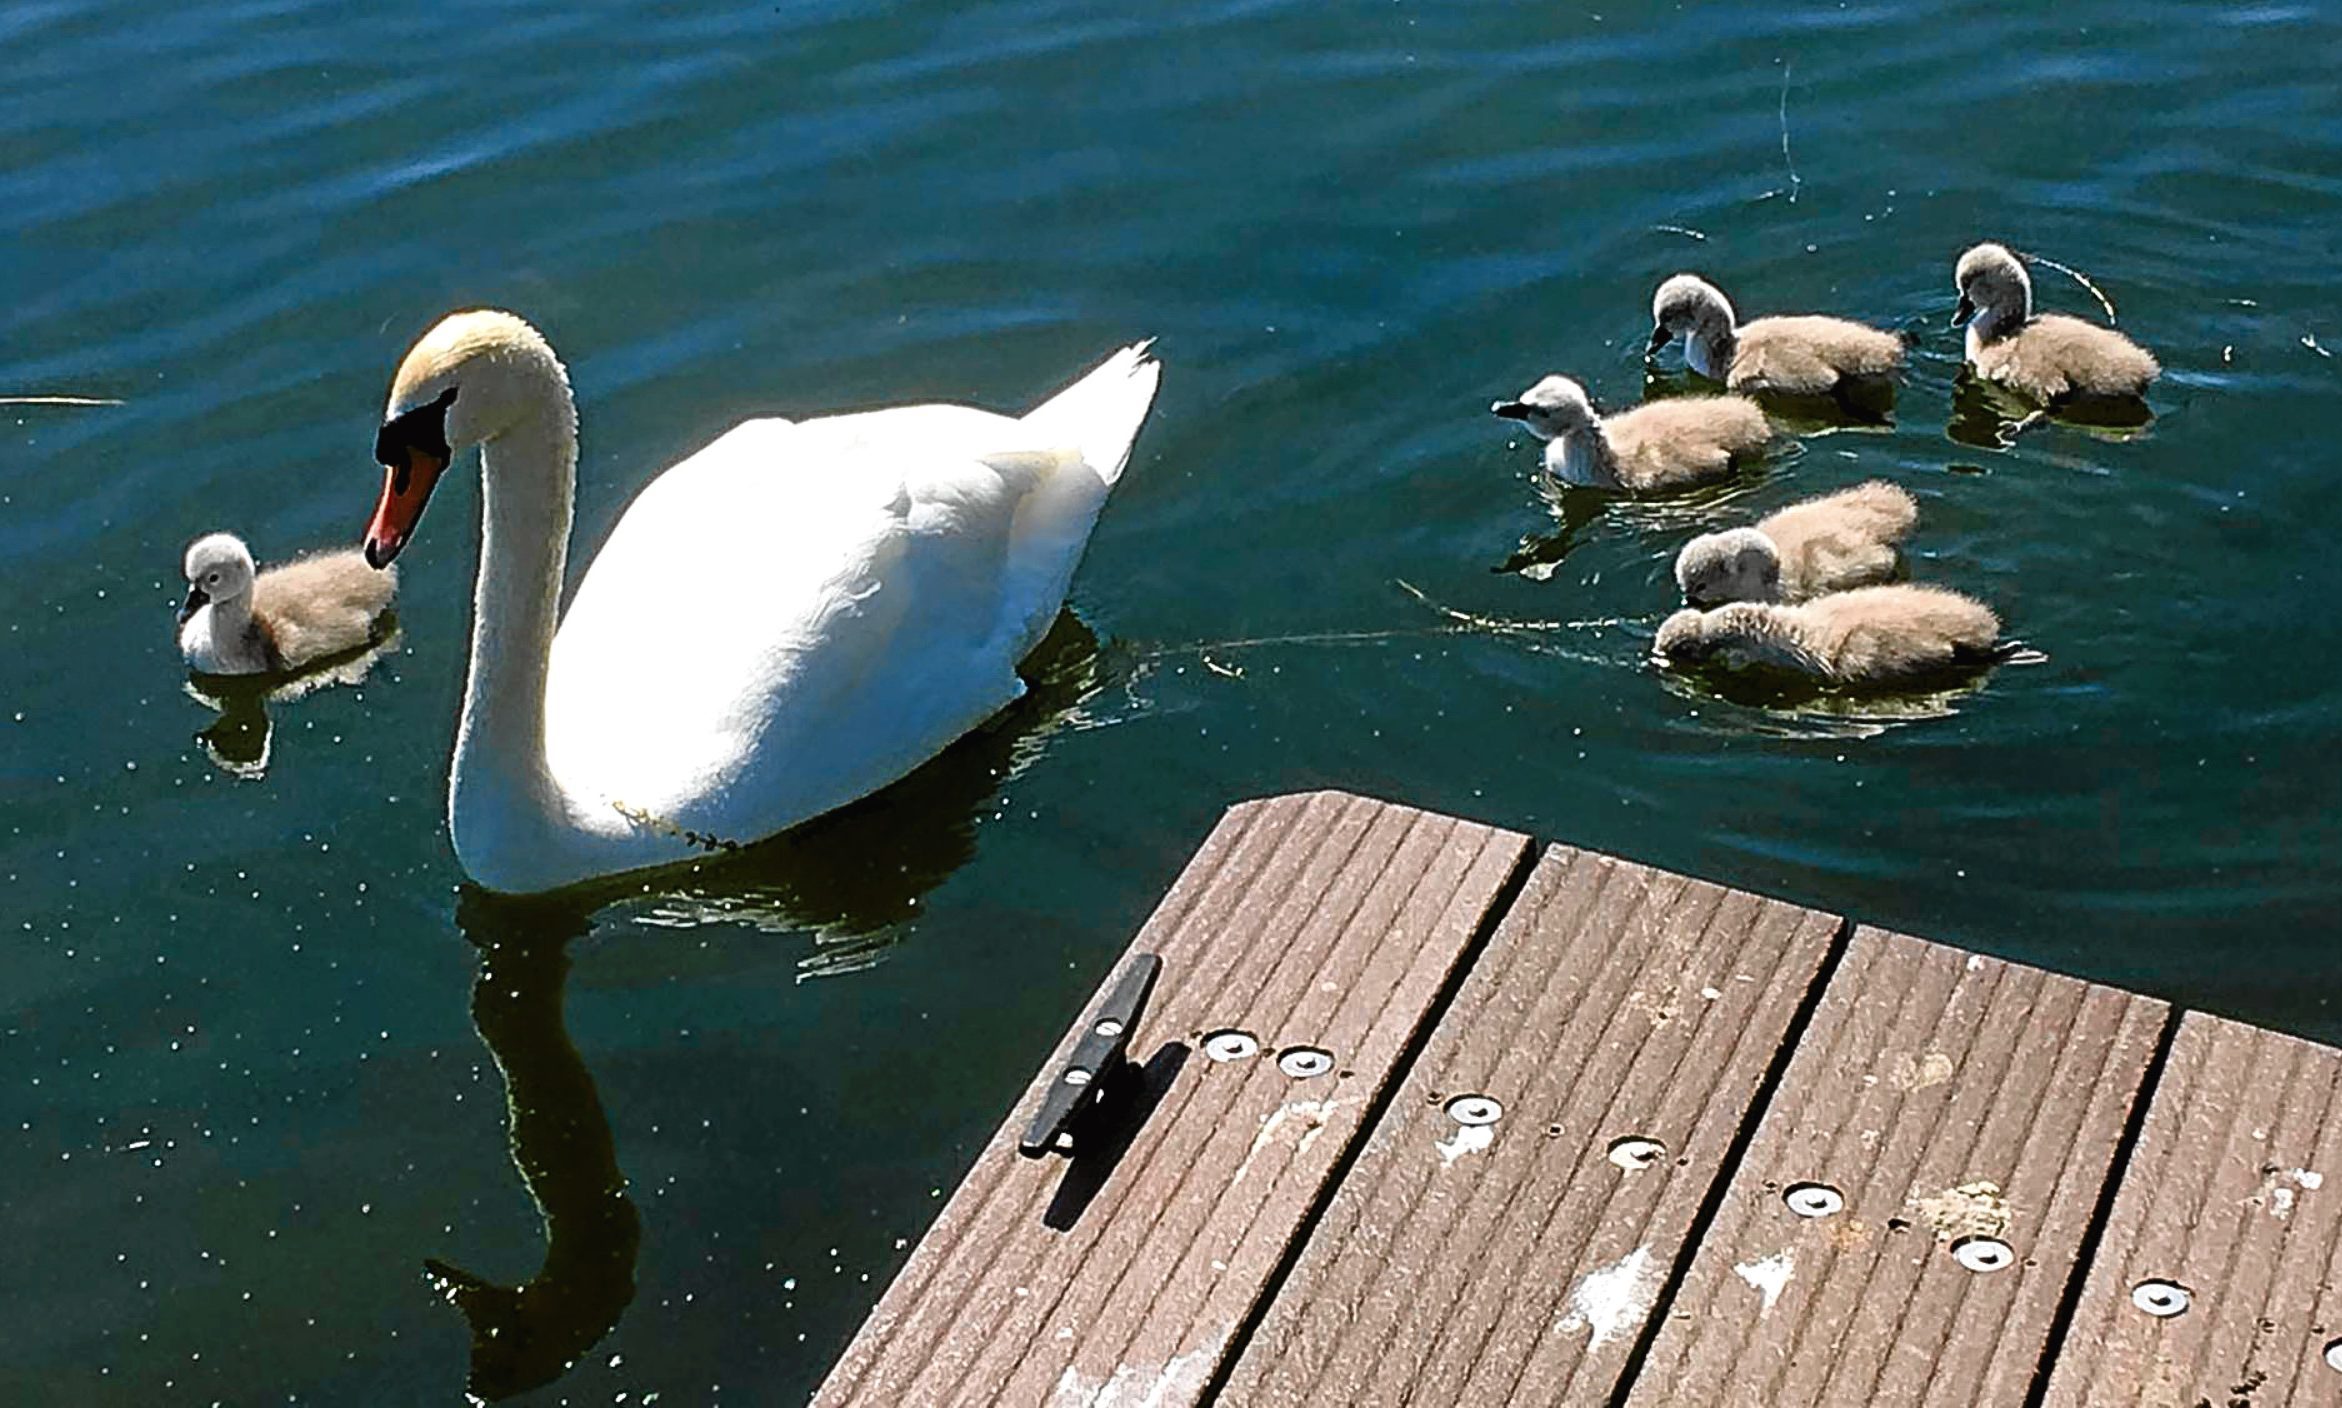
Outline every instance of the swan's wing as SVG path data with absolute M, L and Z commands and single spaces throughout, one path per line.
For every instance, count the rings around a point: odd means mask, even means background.
M 993 430 L 981 412 L 919 407 L 905 423 L 874 423 L 889 412 L 804 423 L 750 422 L 665 473 L 631 505 L 585 575 L 555 643 L 547 699 L 548 759 L 565 790 L 725 839 L 754 839 L 891 782 L 1016 696 L 1015 658 L 1000 642 L 1001 591 L 1019 506 L 1038 487 L 1046 465 L 1010 456 L 998 467 L 924 433 L 954 423 L 963 434 Z
M 880 482 L 848 475 L 820 473 L 790 452 L 799 430 L 784 421 L 752 421 L 737 427 L 649 483 L 624 512 L 586 570 L 557 634 L 547 674 L 547 761 L 566 790 L 586 804 L 613 802 L 653 812 L 726 772 L 756 742 L 755 699 L 788 686 L 810 651 L 845 618 L 893 616 L 897 603 L 872 590 L 898 546 L 902 515 Z

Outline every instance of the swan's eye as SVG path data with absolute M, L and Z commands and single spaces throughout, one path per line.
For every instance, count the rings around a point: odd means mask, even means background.
M 216 571 L 206 574 L 205 581 L 206 586 L 217 586 L 221 575 Z

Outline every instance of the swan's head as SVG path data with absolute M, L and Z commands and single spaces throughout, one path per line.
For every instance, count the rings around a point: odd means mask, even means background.
M 1733 601 L 1771 601 L 1779 596 L 1780 562 L 1776 546 L 1766 534 L 1751 526 L 1697 536 L 1683 547 L 1675 563 L 1675 577 L 1684 598 L 1692 607 L 1705 608 Z
M 1952 323 L 1957 327 L 1982 313 L 1986 325 L 2023 321 L 2031 315 L 2032 293 L 2029 276 L 2022 262 L 2006 247 L 1996 243 L 1984 243 L 1967 250 L 1956 265 L 1955 284 L 1960 298 Z
M 1730 336 L 1736 329 L 1736 314 L 1723 293 L 1712 284 L 1694 274 L 1682 273 L 1665 280 L 1655 292 L 1652 307 L 1653 330 L 1646 355 L 1655 355 L 1677 336 L 1715 341 Z
M 1655 658 L 1682 663 L 1696 662 L 1710 653 L 1711 643 L 1708 638 L 1704 613 L 1696 609 L 1686 608 L 1672 613 L 1661 625 L 1654 639 L 1652 653 Z
M 1565 376 L 1553 375 L 1544 378 L 1524 392 L 1515 401 L 1494 403 L 1490 409 L 1495 416 L 1521 421 L 1540 439 L 1549 441 L 1574 432 L 1590 429 L 1599 423 L 1599 418 L 1587 393 L 1577 382 Z
M 568 405 L 566 374 L 543 337 L 523 319 L 497 310 L 477 310 L 450 314 L 424 335 L 403 359 L 394 379 L 374 455 L 385 468 L 384 490 L 363 541 L 366 558 L 377 569 L 388 565 L 410 540 L 433 488 L 458 451 L 494 440 L 520 422 Z
M 198 538 L 186 551 L 182 566 L 189 589 L 178 618 L 183 625 L 201 607 L 214 602 L 233 601 L 250 593 L 256 574 L 255 562 L 245 543 L 233 534 L 221 532 Z

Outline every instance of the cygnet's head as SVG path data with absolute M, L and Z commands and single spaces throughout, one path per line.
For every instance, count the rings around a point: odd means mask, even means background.
M 2031 316 L 2032 294 L 2029 276 L 2022 262 L 2008 248 L 1996 243 L 1984 243 L 1967 250 L 1956 266 L 1955 283 L 1960 299 L 1952 321 L 1956 327 L 1981 314 L 1989 327 L 2024 320 Z
M 1515 401 L 1494 403 L 1490 411 L 1499 417 L 1522 421 L 1532 433 L 1541 439 L 1550 441 L 1564 435 L 1592 428 L 1599 423 L 1599 417 L 1582 385 L 1565 376 L 1551 374 L 1526 390 Z
M 1675 563 L 1675 578 L 1688 604 L 1702 609 L 1733 601 L 1771 601 L 1779 598 L 1780 562 L 1776 546 L 1764 532 L 1750 526 L 1697 536 L 1683 547 Z
M 1653 330 L 1646 354 L 1655 355 L 1676 336 L 1699 337 L 1714 341 L 1731 335 L 1736 329 L 1736 315 L 1726 296 L 1714 285 L 1691 273 L 1682 273 L 1666 279 L 1655 292 L 1652 307 Z
M 436 483 L 458 450 L 493 440 L 523 422 L 553 413 L 568 414 L 567 375 L 544 338 L 520 317 L 493 309 L 454 313 L 438 322 L 406 355 L 396 373 L 375 448 L 376 459 L 385 466 L 384 488 L 363 543 L 368 561 L 377 568 L 388 565 L 409 540 Z
M 185 551 L 183 570 L 189 589 L 178 618 L 184 624 L 198 609 L 210 603 L 234 601 L 247 595 L 252 589 L 257 568 L 245 543 L 233 534 L 218 531 L 198 539 Z
M 1709 653 L 1710 646 L 1705 629 L 1705 618 L 1702 612 L 1693 608 L 1685 608 L 1672 613 L 1661 625 L 1654 639 L 1652 652 L 1655 658 L 1679 662 L 1693 662 L 1703 658 Z

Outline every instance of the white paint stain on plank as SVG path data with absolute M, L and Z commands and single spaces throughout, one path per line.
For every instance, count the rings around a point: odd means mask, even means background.
M 1288 1101 L 1263 1117 L 1260 1129 L 1231 1180 L 1231 1186 L 1242 1182 L 1257 1155 L 1275 1140 L 1280 1131 L 1290 1126 L 1300 1130 L 1295 1145 L 1295 1156 L 1307 1153 L 1342 1103 L 1359 1103 L 1359 1097 L 1348 1101 L 1330 1097 L 1322 1100 Z
M 2263 1186 L 2265 1205 L 2273 1217 L 2279 1220 L 2288 1219 L 2296 1204 L 2298 1192 L 2315 1191 L 2322 1186 L 2323 1176 L 2320 1172 L 2304 1168 L 2284 1169 L 2271 1168 L 2265 1172 Z
M 1225 1330 L 1207 1343 L 1156 1366 L 1119 1365 L 1107 1379 L 1093 1379 L 1069 1364 L 1056 1384 L 1048 1408 L 1162 1408 L 1168 1404 L 1193 1402 L 1198 1398 L 1227 1338 Z
M 1762 1298 L 1760 1318 L 1774 1308 L 1793 1276 L 1794 1262 L 1791 1252 L 1785 1249 L 1767 1258 L 1737 1265 L 1733 1268 L 1736 1275 L 1758 1292 Z
M 1659 1288 L 1658 1263 L 1646 1246 L 1609 1265 L 1588 1273 L 1572 1291 L 1569 1307 L 1556 1326 L 1564 1332 L 1590 1331 L 1589 1349 L 1596 1349 L 1635 1330 L 1648 1315 Z
M 1435 1147 L 1441 1158 L 1442 1167 L 1448 1167 L 1465 1154 L 1484 1151 L 1493 1145 L 1494 1127 L 1490 1125 L 1458 1125 L 1449 1139 L 1437 1143 Z

